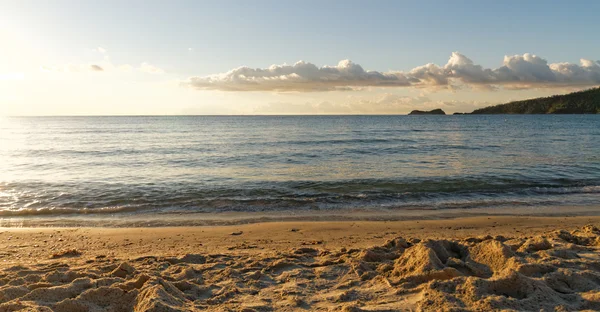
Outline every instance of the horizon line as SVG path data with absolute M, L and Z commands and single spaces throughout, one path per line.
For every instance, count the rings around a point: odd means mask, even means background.
M 405 114 L 164 114 L 162 115 L 158 114 L 122 115 L 8 115 L 0 116 L 0 118 L 24 118 L 31 117 L 35 118 L 52 117 L 270 117 L 268 116 L 277 117 L 284 117 L 288 116 L 293 117 L 299 117 L 306 116 L 310 117 L 327 116 L 409 116 L 409 112 Z M 437 116 L 446 116 L 453 115 L 453 113 L 442 115 Z M 468 112 L 463 114 L 469 114 Z

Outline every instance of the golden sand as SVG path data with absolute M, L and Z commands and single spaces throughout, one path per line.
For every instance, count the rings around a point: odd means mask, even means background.
M 35 228 L 23 229 L 5 228 L 0 230 L 0 311 L 307 311 L 541 311 L 600 310 L 600 230 L 594 225 L 600 225 L 600 217 L 479 217 L 447 220 L 380 222 L 285 222 L 216 227 L 146 228 L 107 229 L 95 228 Z

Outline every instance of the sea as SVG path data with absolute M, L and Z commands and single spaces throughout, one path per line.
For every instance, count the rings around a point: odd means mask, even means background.
M 279 220 L 395 220 L 493 214 L 600 214 L 600 115 L 491 115 L 405 116 L 177 116 L 61 117 L 0 117 L 0 226 L 161 226 L 229 224 Z

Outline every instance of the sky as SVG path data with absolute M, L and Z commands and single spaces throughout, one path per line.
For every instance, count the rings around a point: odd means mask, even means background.
M 600 42 L 598 38 L 600 1 L 592 1 L 259 1 L 56 1 L 0 0 L 0 115 L 169 115 L 330 114 L 406 114 L 412 110 L 442 108 L 448 113 L 469 112 L 476 108 L 522 99 L 566 93 L 600 85 Z

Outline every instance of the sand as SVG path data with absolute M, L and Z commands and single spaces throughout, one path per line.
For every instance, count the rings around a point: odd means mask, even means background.
M 0 311 L 344 311 L 549 311 L 600 310 L 600 217 L 516 217 L 480 217 L 443 220 L 376 222 L 282 222 L 210 227 L 135 228 L 0 228 Z

